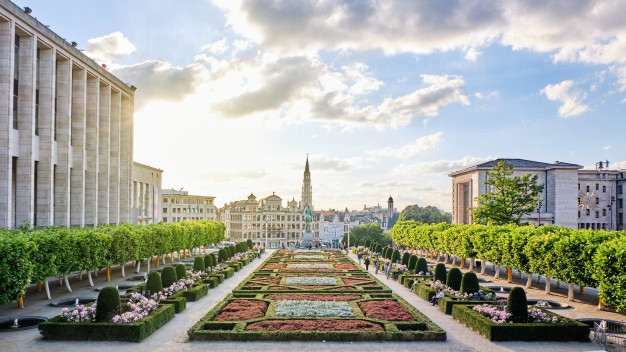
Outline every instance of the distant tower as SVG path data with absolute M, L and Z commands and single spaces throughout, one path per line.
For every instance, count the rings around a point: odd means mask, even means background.
M 388 200 L 388 217 L 391 219 L 393 217 L 394 211 L 394 207 L 393 203 L 394 203 L 393 199 L 390 194 L 390 196 Z
M 310 172 L 309 168 L 308 155 L 307 155 L 302 190 L 301 203 L 302 209 L 306 209 L 307 206 L 313 209 L 312 196 L 312 190 Z

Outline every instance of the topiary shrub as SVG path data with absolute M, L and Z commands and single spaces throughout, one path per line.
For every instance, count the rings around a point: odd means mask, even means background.
M 414 273 L 418 273 L 418 271 L 415 271 L 418 259 L 419 258 L 415 255 L 410 255 L 410 257 L 408 261 L 408 269 L 414 271 Z
M 219 262 L 223 262 L 227 260 L 229 258 L 228 255 L 226 248 L 220 248 L 218 252 L 218 256 Z
M 456 291 L 460 290 L 461 283 L 462 279 L 462 274 L 459 268 L 452 268 L 448 273 L 446 284 L 449 287 Z
M 248 250 L 253 249 L 254 246 L 252 241 L 251 239 L 247 239 L 247 244 Z
M 522 287 L 514 287 L 510 292 L 508 297 L 507 302 L 506 312 L 511 314 L 511 320 L 515 323 L 526 323 L 528 319 L 528 306 L 526 294 Z
M 364 247 L 369 247 L 370 243 L 370 241 L 369 240 L 365 240 L 364 243 Z
M 162 271 L 161 274 L 162 287 L 169 287 L 178 280 L 175 268 L 171 266 L 165 266 Z
M 215 253 L 210 253 L 209 256 L 210 254 L 212 261 L 212 265 L 210 266 L 214 266 L 218 264 L 217 255 L 216 257 Z
M 399 262 L 401 259 L 400 254 L 398 250 L 394 250 L 391 257 L 392 262 L 395 263 Z
M 235 255 L 237 252 L 234 246 L 232 245 L 229 246 L 231 250 L 230 254 L 231 252 L 231 257 Z
M 438 263 L 435 268 L 434 276 L 434 280 L 436 281 L 438 280 L 443 283 L 447 281 L 447 270 L 445 264 L 442 263 Z
M 204 256 L 205 269 L 209 267 L 213 267 L 214 265 L 212 260 L 212 256 L 209 254 L 208 254 Z
M 158 292 L 163 290 L 162 280 L 160 275 L 158 272 L 154 271 L 148 275 L 146 285 L 145 284 L 146 292 L 151 295 Z
M 98 296 L 97 301 L 96 309 L 95 318 L 97 322 L 110 322 L 114 316 L 120 314 L 120 296 L 119 292 L 117 288 L 112 286 L 107 286 L 101 290 Z
M 393 250 L 389 247 L 386 248 L 385 258 L 387 259 L 391 259 Z
M 205 270 L 204 258 L 200 257 L 196 257 L 194 260 L 194 265 L 193 267 L 196 272 L 202 271 L 206 271 Z
M 475 273 L 471 272 L 467 272 L 463 275 L 462 279 L 460 292 L 462 293 L 466 293 L 471 294 L 478 292 L 480 288 L 479 287 L 478 279 Z
M 401 259 L 402 265 L 407 265 L 408 267 L 408 264 L 410 256 L 411 256 L 409 252 L 404 252 L 402 256 L 402 261 Z
M 382 247 L 379 243 L 378 245 L 377 243 L 375 251 L 377 253 L 381 253 L 382 251 Z
M 415 271 L 417 273 L 421 272 L 426 273 L 428 270 L 427 262 L 425 258 L 420 258 L 418 259 L 417 259 Z
M 184 264 L 177 264 L 175 268 L 178 280 L 186 278 L 186 268 Z

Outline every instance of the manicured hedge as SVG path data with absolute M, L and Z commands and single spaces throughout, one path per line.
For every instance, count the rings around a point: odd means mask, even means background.
M 40 332 L 45 338 L 53 340 L 86 340 L 109 341 L 121 341 L 138 342 L 144 339 L 165 324 L 175 316 L 174 306 L 169 304 L 164 304 L 152 312 L 145 318 L 133 323 L 119 324 L 121 323 L 84 323 L 64 322 L 60 315 L 38 325 Z
M 571 320 L 561 316 L 557 316 L 566 323 L 517 323 L 513 324 L 507 323 L 495 323 L 490 319 L 477 312 L 472 310 L 474 305 L 464 305 L 456 304 L 452 310 L 452 316 L 461 323 L 476 331 L 487 338 L 492 341 L 580 341 L 585 342 L 589 340 L 589 328 L 586 324 Z M 557 315 L 546 311 L 550 316 Z
M 614 306 L 619 311 L 626 310 L 626 275 L 622 275 L 626 268 L 626 232 L 620 231 L 586 230 L 576 230 L 555 226 L 544 226 L 537 228 L 531 225 L 527 226 L 458 225 L 446 224 L 426 225 L 411 221 L 397 222 L 392 231 L 392 237 L 395 243 L 424 250 L 468 258 L 476 258 L 509 268 L 516 269 L 524 273 L 533 273 L 581 286 L 598 287 L 607 304 Z
M 117 226 L 101 226 L 94 228 L 72 228 L 48 227 L 41 229 L 0 229 L 0 272 L 0 305 L 18 299 L 30 283 L 81 270 L 92 270 L 115 264 L 124 264 L 129 261 L 136 261 L 154 256 L 223 241 L 225 228 L 224 223 L 204 220 L 164 224 L 136 225 L 124 224 Z

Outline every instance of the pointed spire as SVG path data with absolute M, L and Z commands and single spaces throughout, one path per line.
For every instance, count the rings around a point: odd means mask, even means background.
M 307 155 L 305 169 L 305 174 L 308 173 L 310 173 L 309 169 L 308 154 L 307 152 Z

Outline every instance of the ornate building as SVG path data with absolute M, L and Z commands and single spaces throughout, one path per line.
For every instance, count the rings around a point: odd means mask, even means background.
M 168 223 L 184 221 L 203 220 L 216 220 L 218 212 L 217 208 L 214 204 L 215 197 L 211 196 L 190 195 L 188 191 L 169 189 L 164 189 L 162 192 L 162 208 L 161 216 L 164 223 Z
M 305 168 L 303 180 L 302 192 L 300 206 L 301 209 L 304 210 L 309 207 L 313 210 L 314 208 L 312 198 L 312 191 L 310 171 L 309 169 L 308 154 L 307 156 Z

